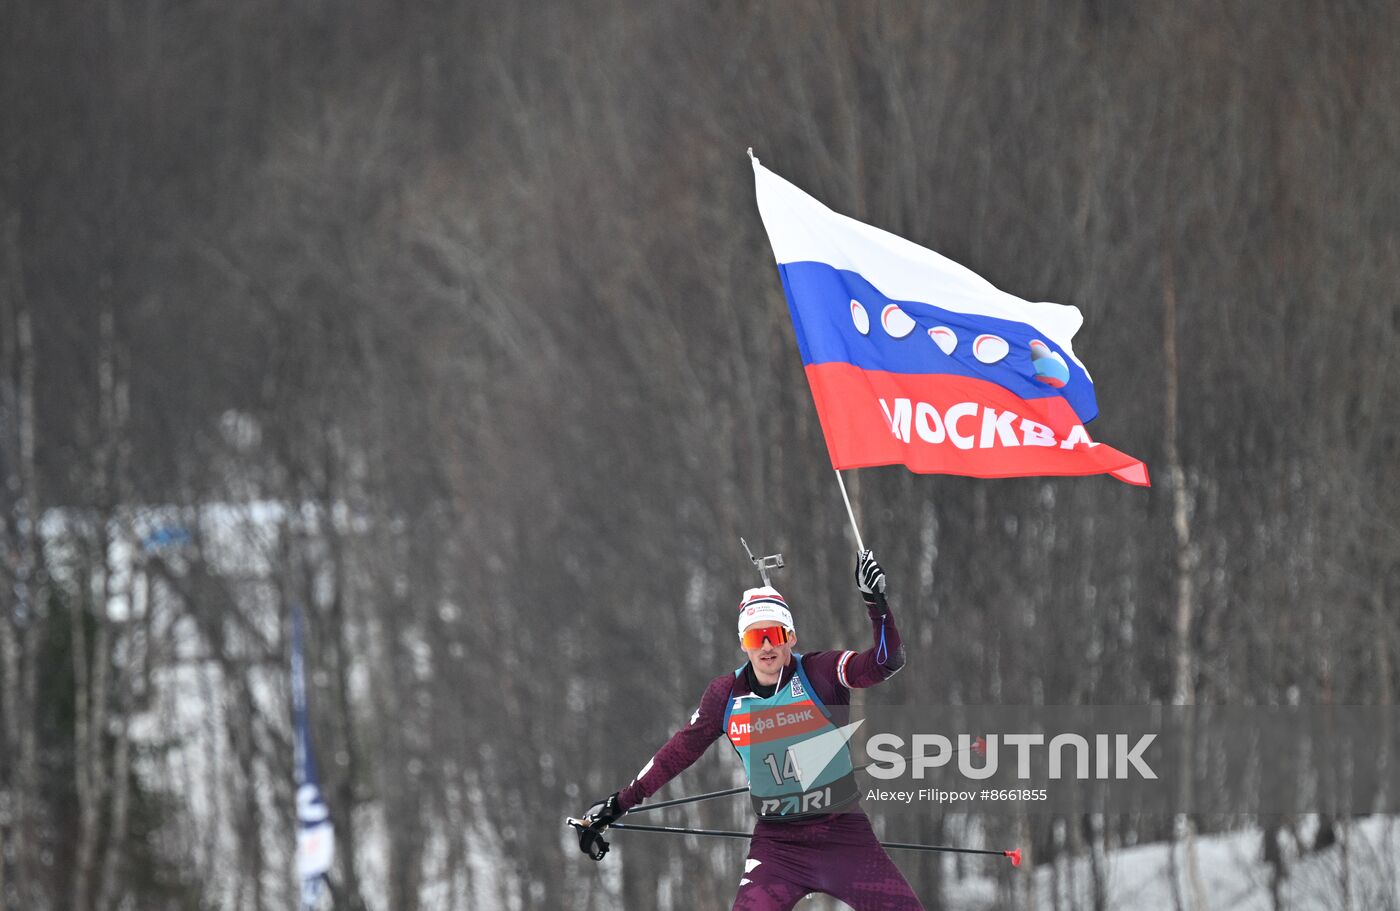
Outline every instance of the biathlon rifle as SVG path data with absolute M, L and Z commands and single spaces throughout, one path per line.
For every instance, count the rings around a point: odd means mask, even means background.
M 770 569 L 775 570 L 784 568 L 784 561 L 781 553 L 760 557 L 755 556 L 744 539 L 740 536 L 740 541 L 745 550 L 749 560 L 758 571 L 765 586 L 772 586 L 768 573 Z

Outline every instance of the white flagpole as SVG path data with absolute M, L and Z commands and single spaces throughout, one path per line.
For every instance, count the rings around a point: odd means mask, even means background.
M 859 551 L 865 550 L 852 508 L 850 500 L 848 496 L 840 470 L 835 470 L 835 472 L 851 525 Z
M 835 470 L 835 472 L 859 551 L 864 551 L 864 546 L 854 515 L 853 511 L 840 470 Z M 748 147 L 747 152 L 748 156 L 755 164 L 759 164 L 759 160 L 754 154 L 752 147 Z

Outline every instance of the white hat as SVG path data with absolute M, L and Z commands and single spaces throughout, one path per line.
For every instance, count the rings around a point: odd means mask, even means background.
M 739 607 L 738 632 L 741 636 L 746 628 L 756 623 L 766 621 L 779 623 L 790 630 L 795 630 L 792 615 L 780 593 L 769 585 L 744 591 Z

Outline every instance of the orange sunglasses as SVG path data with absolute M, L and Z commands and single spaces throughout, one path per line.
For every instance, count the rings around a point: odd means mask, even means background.
M 792 640 L 794 632 L 781 625 L 769 625 L 771 626 L 756 627 L 745 630 L 741 635 L 741 641 L 744 648 L 749 649 L 761 648 L 765 640 L 778 647 Z

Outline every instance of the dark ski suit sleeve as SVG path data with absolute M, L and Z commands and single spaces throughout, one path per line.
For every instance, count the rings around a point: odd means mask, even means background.
M 834 680 L 843 688 L 864 688 L 873 686 L 890 678 L 905 665 L 905 652 L 892 610 L 875 602 L 866 601 L 866 606 L 872 624 L 873 642 L 871 647 L 863 651 L 836 651 L 815 653 L 807 657 L 808 672 L 826 680 Z
M 723 721 L 726 703 L 734 681 L 733 673 L 713 679 L 704 693 L 699 707 L 691 717 L 689 723 L 674 734 L 641 770 L 630 784 L 619 792 L 619 806 L 625 811 L 642 802 L 695 762 L 723 732 Z

